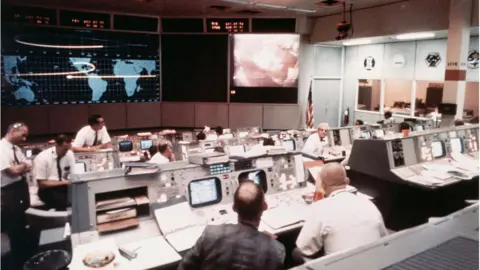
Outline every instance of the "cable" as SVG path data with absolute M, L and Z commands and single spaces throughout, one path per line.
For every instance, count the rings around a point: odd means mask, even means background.
M 350 4 L 350 11 L 349 9 L 350 17 L 350 22 L 351 28 L 352 38 L 354 35 L 354 31 L 353 22 L 353 18 L 352 14 L 353 4 Z

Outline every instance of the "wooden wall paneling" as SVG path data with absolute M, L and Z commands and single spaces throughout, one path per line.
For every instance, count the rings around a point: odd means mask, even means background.
M 263 122 L 263 129 L 295 129 L 299 128 L 300 124 L 300 110 L 298 105 L 264 105 Z
M 261 127 L 263 126 L 263 105 L 259 104 L 239 104 L 231 103 L 229 106 L 229 128 L 235 129 L 236 128 L 241 128 L 258 126 Z
M 88 124 L 89 109 L 89 105 L 85 104 L 78 104 L 76 105 L 60 105 L 50 106 L 48 111 L 48 115 L 50 126 L 49 133 L 53 134 L 66 133 L 75 133 L 82 127 Z
M 119 130 L 127 128 L 127 112 L 126 105 L 128 104 L 122 103 L 110 103 L 108 104 L 93 104 L 89 105 L 89 115 L 95 114 L 99 114 L 103 116 L 106 122 L 106 127 L 107 125 L 108 130 Z
M 170 102 L 162 102 L 162 127 L 194 127 L 195 123 L 195 103 Z
M 1 111 L 1 127 L 2 135 L 6 133 L 7 126 L 15 122 L 23 122 L 29 126 L 29 134 L 33 135 L 37 135 L 48 134 L 50 131 L 49 113 L 48 112 L 50 106 L 46 105 L 40 106 L 18 107 L 10 107 L 2 106 Z
M 160 102 L 144 102 L 140 103 L 126 103 L 127 124 L 127 128 L 144 128 L 161 127 L 161 106 Z
M 202 127 L 207 126 L 212 127 L 221 126 L 227 128 L 229 124 L 228 121 L 229 120 L 228 113 L 228 103 L 195 103 L 195 127 Z

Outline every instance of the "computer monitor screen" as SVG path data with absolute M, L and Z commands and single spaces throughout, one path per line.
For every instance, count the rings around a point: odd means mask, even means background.
M 82 162 L 76 162 L 74 168 L 74 173 L 77 174 L 85 173 L 87 168 L 86 169 L 86 164 Z
M 415 131 L 424 131 L 424 126 L 422 125 L 416 125 L 415 127 Z
M 453 138 L 449 140 L 451 141 L 450 142 L 452 153 L 462 153 L 464 152 L 464 148 L 463 141 L 461 138 Z
M 253 171 L 245 172 L 241 173 L 238 178 L 239 184 L 247 180 L 251 180 L 262 187 L 263 191 L 266 193 L 268 188 L 267 179 L 265 171 L 261 170 L 255 170 L 257 171 Z
M 375 132 L 375 136 L 378 138 L 381 138 L 385 136 L 385 133 L 383 129 L 377 129 L 373 132 Z
M 25 153 L 26 158 L 30 158 L 32 155 L 32 149 L 27 149 L 26 148 Z
M 440 141 L 435 141 L 431 143 L 432 152 L 432 156 L 435 158 L 439 158 L 445 156 L 444 146 L 442 142 Z
M 140 146 L 141 150 L 147 150 L 153 145 L 153 141 L 151 140 L 144 140 L 140 141 Z
M 123 141 L 119 142 L 119 151 L 122 152 L 128 152 L 133 150 L 133 143 L 130 141 Z
M 371 134 L 370 131 L 366 130 L 365 130 L 361 132 L 361 137 L 366 139 L 370 139 L 371 138 Z
M 195 180 L 191 181 L 188 185 L 188 190 L 190 201 L 191 207 L 200 207 L 215 204 L 221 201 L 222 197 L 221 186 L 220 179 L 215 177 L 214 178 L 210 178 Z
M 295 151 L 296 148 L 294 140 L 290 139 L 288 140 L 284 140 L 283 143 L 284 148 L 288 151 Z
M 205 151 L 205 153 L 213 153 L 215 150 L 215 148 L 206 148 Z
M 229 146 L 229 154 L 232 155 L 245 153 L 245 146 L 243 145 L 231 145 L 233 146 Z

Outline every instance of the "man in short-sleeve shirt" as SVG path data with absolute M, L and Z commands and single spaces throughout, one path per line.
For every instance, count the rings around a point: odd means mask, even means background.
M 77 133 L 75 139 L 72 144 L 72 150 L 75 152 L 88 152 L 97 151 L 98 149 L 111 148 L 111 139 L 107 130 L 105 126 L 105 122 L 104 118 L 100 115 L 91 115 L 88 120 L 88 125 L 80 129 Z
M 68 201 L 68 176 L 72 173 L 75 166 L 75 158 L 73 152 L 70 150 L 71 146 L 71 139 L 64 135 L 59 135 L 55 140 L 55 146 L 42 151 L 34 160 L 34 176 L 37 181 L 39 187 L 38 194 L 39 198 L 48 206 L 60 210 L 65 210 L 69 204 Z

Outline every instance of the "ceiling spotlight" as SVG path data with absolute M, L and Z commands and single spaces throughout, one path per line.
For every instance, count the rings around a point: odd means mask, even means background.
M 371 42 L 371 40 L 369 39 L 360 39 L 356 40 L 352 40 L 343 42 L 343 45 L 347 46 L 362 45 L 370 44 Z
M 398 35 L 394 38 L 401 40 L 414 39 L 419 39 L 430 38 L 435 37 L 435 34 L 431 32 L 423 32 L 421 33 L 411 33 Z
M 317 2 L 314 4 L 321 6 L 334 6 L 343 4 L 344 1 L 336 0 L 322 0 L 324 1 Z

